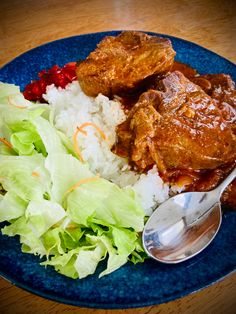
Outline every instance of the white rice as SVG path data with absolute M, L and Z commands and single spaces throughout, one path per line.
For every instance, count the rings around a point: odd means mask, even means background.
M 150 215 L 156 206 L 166 200 L 169 196 L 169 186 L 164 184 L 157 171 L 156 166 L 145 174 L 138 174 L 130 170 L 127 160 L 112 153 L 110 149 L 114 143 L 116 136 L 115 129 L 117 125 L 124 121 L 126 117 L 121 105 L 118 101 L 111 101 L 105 96 L 100 94 L 95 98 L 89 97 L 83 93 L 77 81 L 74 81 L 64 89 L 57 88 L 53 85 L 47 87 L 47 91 L 44 97 L 52 107 L 54 112 L 54 122 L 56 127 L 63 132 L 71 139 L 77 127 L 86 122 L 91 122 L 97 125 L 107 136 L 107 140 L 102 139 L 100 134 L 93 127 L 89 126 L 84 129 L 87 133 L 86 137 L 83 133 L 79 132 L 78 137 L 78 141 L 82 156 L 89 164 L 92 171 L 124 188 L 131 187 L 135 190 L 143 208 L 146 214 Z

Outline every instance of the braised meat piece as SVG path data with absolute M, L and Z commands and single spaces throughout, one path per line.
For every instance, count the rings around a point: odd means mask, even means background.
M 214 169 L 224 164 L 234 162 L 236 155 L 236 138 L 233 132 L 232 124 L 223 117 L 221 111 L 216 102 L 199 87 L 186 78 L 182 73 L 176 71 L 167 75 L 159 84 L 160 90 L 150 90 L 142 94 L 137 102 L 131 110 L 126 121 L 117 127 L 117 141 L 113 149 L 116 153 L 129 158 L 130 162 L 138 171 L 144 171 L 156 163 L 159 170 L 163 173 L 168 169 L 190 169 L 194 170 L 205 169 Z
M 236 95 L 235 84 L 229 75 L 223 74 L 208 74 L 192 78 L 191 79 L 194 83 L 199 85 L 204 91 L 214 99 L 224 118 L 226 120 L 232 124 L 233 131 L 236 136 Z
M 143 81 L 148 78 L 157 74 L 167 72 L 172 66 L 175 54 L 169 39 L 151 36 L 141 32 L 129 31 L 125 31 L 116 37 L 110 36 L 106 37 L 100 42 L 95 50 L 83 61 L 78 63 L 76 71 L 79 82 L 83 91 L 90 96 L 96 96 L 100 93 L 108 96 L 125 94 L 139 88 Z
M 214 96 L 215 91 L 218 94 L 227 91 L 231 91 L 235 90 L 235 84 L 234 82 L 229 75 L 224 74 L 220 73 L 222 74 L 209 74 L 197 76 L 191 79 L 194 83 L 200 86 L 205 92 L 211 96 Z
M 189 66 L 180 62 L 174 61 L 172 66 L 171 71 L 180 71 L 186 77 L 194 83 L 202 88 L 212 98 L 216 100 L 217 104 L 226 120 L 232 123 L 236 122 L 236 95 L 235 84 L 229 75 L 223 74 L 224 73 L 218 74 L 213 74 L 199 75 L 196 70 Z M 236 126 L 234 123 L 234 129 Z
M 235 83 L 229 75 L 221 73 L 219 74 L 213 74 L 199 75 L 196 70 L 185 64 L 175 61 L 172 66 L 171 71 L 177 70 L 184 74 L 190 80 L 194 83 L 199 86 L 209 95 L 216 100 L 218 107 L 220 108 L 225 119 L 231 122 L 235 122 L 236 117 L 235 113 L 236 109 L 236 96 Z

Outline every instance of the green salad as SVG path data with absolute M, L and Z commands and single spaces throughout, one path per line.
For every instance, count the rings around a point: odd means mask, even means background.
M 3 235 L 12 236 L 18 236 L 21 244 L 22 252 L 39 255 L 39 261 L 43 266 L 52 265 L 59 273 L 72 278 L 83 278 L 94 273 L 99 262 L 104 260 L 104 269 L 98 276 L 106 275 L 114 271 L 129 261 L 135 263 L 144 261 L 146 255 L 142 247 L 140 233 L 143 229 L 145 214 L 133 190 L 128 188 L 123 189 L 111 182 L 95 175 L 90 169 L 90 165 L 80 161 L 69 138 L 63 133 L 56 129 L 53 123 L 53 110 L 46 104 L 36 104 L 26 100 L 15 85 L 0 83 L 0 221 L 5 223 L 1 231 Z

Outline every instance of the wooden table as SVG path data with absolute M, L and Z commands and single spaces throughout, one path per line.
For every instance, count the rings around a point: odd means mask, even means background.
M 196 1 L 179 0 L 174 1 L 144 0 L 115 0 L 111 1 L 107 0 L 80 1 L 66 0 L 23 0 L 0 0 L 0 67 L 4 64 L 23 52 L 46 42 L 61 38 L 84 33 L 120 29 L 134 29 L 158 32 L 183 38 L 197 43 L 216 52 L 236 63 L 236 19 L 234 18 L 236 10 L 235 1 L 206 1 L 202 0 Z M 113 310 L 113 314 L 130 313 L 152 313 L 235 313 L 236 305 L 236 273 L 210 287 L 181 299 L 165 304 L 133 310 Z M 13 286 L 0 278 L 0 313 L 70 313 L 91 313 L 102 314 L 109 313 L 109 310 L 98 310 L 78 308 L 57 303 L 40 298 Z

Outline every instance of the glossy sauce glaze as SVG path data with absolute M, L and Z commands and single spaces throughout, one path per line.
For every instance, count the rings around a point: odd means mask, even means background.
M 202 89 L 212 98 L 216 107 L 220 109 L 224 120 L 230 123 L 235 135 L 235 121 L 236 117 L 235 112 L 235 90 L 234 83 L 229 76 L 224 74 L 210 75 L 206 75 L 200 76 L 196 70 L 185 64 L 175 61 L 172 67 L 171 71 L 179 71 L 191 81 Z M 235 160 L 212 169 L 200 169 L 196 170 L 192 169 L 180 169 L 176 168 L 168 169 L 159 173 L 164 181 L 179 187 L 184 186 L 184 191 L 208 191 L 213 189 L 223 181 L 224 179 L 235 166 Z M 223 204 L 232 209 L 236 209 L 236 181 L 234 180 L 224 192 L 221 199 Z M 127 114 L 137 102 L 143 91 L 141 89 L 137 94 L 119 98 Z M 126 144 L 124 141 L 124 145 L 117 146 L 114 150 L 119 156 L 127 157 L 127 151 Z M 161 88 L 160 84 L 158 85 L 160 78 L 149 82 L 149 88 L 153 88 L 156 84 L 160 90 Z M 150 164 L 141 171 L 146 172 L 155 164 L 150 160 Z M 127 122 L 122 125 L 124 135 L 128 128 Z M 136 170 L 140 171 L 131 160 L 130 165 Z M 198 109 L 197 111 L 201 111 L 202 99 L 200 99 Z M 206 122 L 207 116 L 204 122 L 210 128 L 211 124 Z M 126 142 L 130 140 L 126 133 Z M 191 115 L 191 111 L 186 113 Z M 146 88 L 148 87 L 147 83 Z

